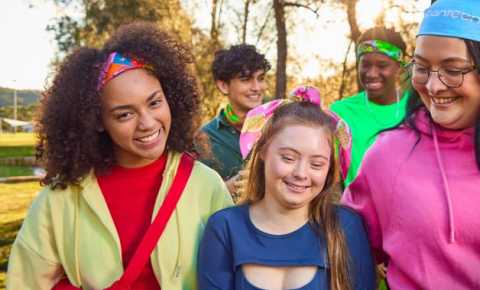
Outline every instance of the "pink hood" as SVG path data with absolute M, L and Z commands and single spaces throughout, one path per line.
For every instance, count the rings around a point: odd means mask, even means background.
M 462 150 L 470 150 L 474 151 L 474 127 L 462 130 L 449 130 L 439 126 L 432 122 L 431 118 L 426 110 L 420 110 L 417 114 L 415 119 L 417 128 L 419 129 L 422 134 L 427 136 L 433 140 L 435 151 L 435 156 L 442 179 L 442 184 L 448 209 L 449 227 L 449 242 L 455 242 L 455 223 L 452 204 L 452 200 L 448 177 L 446 173 L 442 155 L 442 151 L 441 147 L 445 146 L 450 148 Z
M 342 202 L 358 211 L 364 218 L 372 247 L 379 262 L 388 261 L 387 278 L 392 290 L 405 289 L 480 289 L 480 187 L 480 171 L 475 163 L 474 142 L 474 128 L 462 130 L 449 130 L 433 124 L 427 111 L 422 109 L 415 115 L 415 123 L 418 131 L 405 125 L 398 129 L 382 133 L 374 144 L 367 152 L 357 177 L 346 190 L 342 198 Z

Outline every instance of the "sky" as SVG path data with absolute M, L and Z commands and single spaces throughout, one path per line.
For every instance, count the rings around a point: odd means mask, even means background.
M 2 11 L 2 17 L 0 17 L 0 35 L 2 39 L 0 47 L 0 54 L 2 57 L 2 67 L 0 70 L 0 87 L 12 87 L 20 89 L 43 89 L 49 69 L 49 65 L 54 55 L 56 48 L 52 34 L 46 32 L 46 27 L 51 19 L 55 16 L 56 10 L 53 4 L 49 4 L 49 1 L 42 2 L 42 5 L 34 5 L 33 8 L 29 8 L 29 4 L 34 2 L 29 0 L 0 0 L 0 11 Z
M 3 65 L 0 71 L 0 87 L 10 87 L 20 89 L 37 89 L 41 90 L 45 87 L 50 71 L 50 64 L 57 49 L 53 38 L 53 34 L 46 31 L 47 26 L 60 11 L 51 3 L 54 1 L 36 0 L 0 0 L 0 9 L 3 13 L 0 19 L 0 34 L 2 38 L 0 49 Z M 318 76 L 320 67 L 319 62 L 325 60 L 341 61 L 348 45 L 347 37 L 348 27 L 343 20 L 344 16 L 340 16 L 341 12 L 323 9 L 319 11 L 319 18 L 307 10 L 299 12 L 298 16 L 305 19 L 307 24 L 300 26 L 294 26 L 293 31 L 289 31 L 289 42 L 293 43 L 291 51 L 305 64 L 300 70 L 305 78 Z M 360 27 L 368 27 L 373 25 L 373 19 L 383 8 L 380 0 L 360 0 L 357 9 Z M 396 2 L 409 1 L 415 1 L 421 11 L 429 6 L 430 0 L 400 0 Z M 208 0 L 197 0 L 204 9 L 205 17 L 197 17 L 197 19 L 208 19 Z M 275 53 L 275 49 L 272 45 L 266 55 L 271 55 Z M 208 25 L 209 21 L 199 21 L 197 25 L 202 26 Z M 318 18 L 327 20 L 319 27 Z M 416 15 L 419 21 L 422 15 Z M 230 41 L 235 42 L 233 36 Z M 203 28 L 208 30 L 208 26 Z

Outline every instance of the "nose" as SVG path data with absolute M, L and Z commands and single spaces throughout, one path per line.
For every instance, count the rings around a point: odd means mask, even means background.
M 379 69 L 375 66 L 371 66 L 371 67 L 367 69 L 365 74 L 367 77 L 368 78 L 377 78 L 379 75 Z
M 429 77 L 425 86 L 430 95 L 434 96 L 435 95 L 444 90 L 448 89 L 444 83 L 440 81 L 439 76 L 437 71 L 431 71 Z
M 308 165 L 307 163 L 299 160 L 295 166 L 293 173 L 293 176 L 298 179 L 305 179 L 307 176 Z
M 251 87 L 250 87 L 252 91 L 257 92 L 261 90 L 262 82 L 260 80 L 253 78 L 251 83 Z
M 148 131 L 154 128 L 155 126 L 156 121 L 153 115 L 149 112 L 142 112 L 139 116 L 139 120 L 138 127 L 139 129 L 144 131 Z

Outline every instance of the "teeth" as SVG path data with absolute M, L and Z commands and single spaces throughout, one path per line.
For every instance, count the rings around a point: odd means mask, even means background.
M 431 98 L 433 102 L 433 103 L 438 104 L 449 104 L 454 102 L 460 98 L 458 97 L 450 97 L 444 98 L 446 97 L 438 98 L 433 97 Z
M 301 186 L 290 183 L 287 183 L 287 185 L 291 188 L 296 191 L 304 190 L 308 187 L 306 186 Z
M 146 143 L 147 142 L 149 142 L 153 140 L 159 135 L 159 131 L 156 132 L 151 135 L 144 137 L 141 138 L 137 138 L 138 141 Z

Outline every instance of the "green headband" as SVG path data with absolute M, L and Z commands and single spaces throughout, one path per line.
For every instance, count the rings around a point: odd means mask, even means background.
M 363 55 L 367 53 L 378 52 L 376 53 L 381 53 L 402 64 L 404 63 L 403 58 L 403 53 L 401 49 L 393 44 L 389 42 L 381 40 L 369 40 L 360 43 L 357 48 L 356 54 L 358 59 Z

